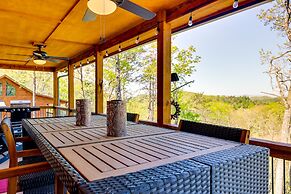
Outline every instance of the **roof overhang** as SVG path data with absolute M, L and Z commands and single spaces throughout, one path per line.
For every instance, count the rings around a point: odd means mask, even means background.
M 49 55 L 71 57 L 70 63 L 76 63 L 91 57 L 98 51 L 105 53 L 106 49 L 110 55 L 118 53 L 118 47 L 121 43 L 124 51 L 136 46 L 135 41 L 136 37 L 140 36 L 140 44 L 148 42 L 156 39 L 155 31 L 158 24 L 158 16 L 148 22 L 126 11 L 119 9 L 114 13 L 108 16 L 98 17 L 96 21 L 86 23 L 81 21 L 86 7 L 87 0 L 68 0 L 64 1 L 52 0 L 36 3 L 32 0 L 25 1 L 17 0 L 13 1 L 5 0 L 0 2 L 0 24 L 1 28 L 0 41 L 0 68 L 28 70 L 51 71 L 59 70 L 67 66 L 67 63 L 54 63 L 48 62 L 44 65 L 39 66 L 35 65 L 32 61 L 28 61 L 24 56 L 10 55 L 12 54 L 29 55 L 36 49 L 32 46 L 32 42 L 42 42 L 48 46 L 44 49 Z M 176 33 L 181 31 L 190 29 L 187 24 L 188 23 L 189 13 L 193 13 L 193 24 L 192 28 L 253 7 L 269 1 L 270 0 L 240 0 L 238 9 L 232 8 L 233 0 L 157 0 L 153 1 L 143 0 L 132 0 L 132 1 L 157 13 L 166 12 L 166 21 L 171 23 L 172 33 Z M 100 42 L 100 37 L 104 33 L 106 37 L 105 41 Z

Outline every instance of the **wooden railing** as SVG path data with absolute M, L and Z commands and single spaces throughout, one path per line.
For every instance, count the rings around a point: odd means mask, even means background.
M 270 175 L 271 177 L 270 182 L 271 188 L 270 192 L 274 194 L 276 193 L 274 188 L 275 182 L 275 175 L 274 161 L 279 159 L 283 160 L 282 179 L 283 177 L 283 192 L 284 194 L 291 193 L 291 167 L 290 169 L 291 163 L 291 144 L 277 142 L 266 140 L 254 138 L 251 138 L 249 143 L 253 145 L 255 145 L 269 148 L 270 150 L 271 162 L 270 171 L 271 171 Z M 289 173 L 285 172 L 289 170 Z
M 65 116 L 71 116 L 75 115 L 76 110 L 74 109 L 70 109 L 65 107 L 53 106 L 41 106 L 40 109 L 40 111 L 36 111 L 33 116 L 35 118 L 48 117 Z

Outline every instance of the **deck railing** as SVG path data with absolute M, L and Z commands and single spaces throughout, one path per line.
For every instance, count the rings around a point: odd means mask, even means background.
M 65 107 L 53 106 L 40 106 L 40 110 L 35 112 L 33 116 L 35 118 L 48 117 L 65 116 L 70 116 L 75 115 L 76 110 L 74 109 L 70 109 Z
M 282 173 L 283 193 L 286 194 L 290 194 L 291 192 L 291 181 L 290 183 L 291 177 L 291 167 L 290 169 L 291 163 L 291 144 L 276 142 L 267 140 L 252 138 L 250 140 L 250 144 L 269 148 L 270 150 L 271 161 L 270 170 L 270 193 L 276 193 L 275 190 L 275 162 L 282 162 L 282 169 L 280 169 Z M 279 161 L 282 160 L 284 161 Z

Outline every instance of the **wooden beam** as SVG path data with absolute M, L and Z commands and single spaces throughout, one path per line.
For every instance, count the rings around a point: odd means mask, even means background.
M 172 21 L 189 13 L 195 10 L 199 9 L 212 3 L 217 1 L 219 0 L 198 0 L 200 1 L 187 0 L 179 5 L 172 8 L 166 11 L 167 19 L 166 18 L 167 22 L 168 22 Z
M 74 65 L 69 63 L 68 66 L 68 95 L 69 105 L 69 109 L 74 109 L 75 104 L 74 87 Z
M 159 29 L 159 33 L 157 37 L 157 121 L 159 126 L 163 126 L 165 124 L 171 124 L 171 117 L 170 119 L 171 112 L 171 102 L 170 97 L 171 99 L 171 25 L 166 22 L 166 13 L 167 12 L 163 11 L 158 13 L 159 20 L 159 24 L 158 29 Z
M 53 107 L 58 106 L 59 90 L 58 77 L 58 73 L 59 72 L 55 71 L 53 73 L 53 106 L 55 106 Z M 53 109 L 53 116 L 57 116 L 57 110 L 55 109 Z
M 56 69 L 54 67 L 38 66 L 21 65 L 17 65 L 5 64 L 0 64 L 0 69 L 5 69 L 18 70 L 35 71 L 39 71 L 52 72 Z
M 113 46 L 128 40 L 139 35 L 148 31 L 156 27 L 157 27 L 157 17 L 156 17 L 151 20 L 146 21 L 124 32 L 106 41 L 100 45 L 99 44 L 100 51 L 103 51 Z
M 77 56 L 72 58 L 70 61 L 71 65 L 72 64 L 76 63 L 82 60 L 91 56 L 95 55 L 96 46 L 95 46 L 91 47 L 92 48 L 85 50 L 87 51 L 82 52 L 78 55 Z
M 139 45 L 142 45 L 150 42 L 155 40 L 156 38 L 156 36 L 152 36 L 154 37 L 151 37 L 147 39 L 143 40 L 139 42 Z M 136 43 L 134 43 L 126 47 L 122 48 L 122 52 L 126 51 L 132 48 L 135 48 L 137 46 Z M 110 57 L 120 52 L 118 49 L 116 51 L 112 52 L 109 53 L 108 56 L 102 56 L 105 58 Z
M 103 56 L 101 52 L 97 51 L 96 50 L 95 59 L 95 113 L 98 114 L 105 112 L 103 110 Z

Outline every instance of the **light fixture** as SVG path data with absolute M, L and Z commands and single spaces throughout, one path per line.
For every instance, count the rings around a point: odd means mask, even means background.
M 88 8 L 95 13 L 99 15 L 108 15 L 112 13 L 116 10 L 117 6 L 113 1 L 109 0 L 89 0 L 87 3 Z
M 171 73 L 171 82 L 175 82 L 179 81 L 179 78 L 177 73 Z
M 87 60 L 87 64 L 89 64 L 90 63 L 88 58 Z
M 82 62 L 80 62 L 80 67 L 82 67 Z
M 159 24 L 157 28 L 156 27 L 155 35 L 158 35 L 160 30 L 159 28 Z
M 239 0 L 234 0 L 233 7 L 234 8 L 238 8 L 239 1 L 238 3 Z
M 38 65 L 44 65 L 46 62 L 46 60 L 42 59 L 35 58 L 37 59 L 33 59 L 33 62 Z
M 192 26 L 193 25 L 193 21 L 192 12 L 191 12 L 188 23 L 188 26 Z
M 119 46 L 119 49 L 118 49 L 120 53 L 122 51 L 121 46 L 120 44 Z
M 109 55 L 107 49 L 105 54 L 107 58 Z
M 135 42 L 137 44 L 139 44 L 139 36 L 137 36 L 137 38 Z

